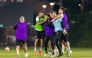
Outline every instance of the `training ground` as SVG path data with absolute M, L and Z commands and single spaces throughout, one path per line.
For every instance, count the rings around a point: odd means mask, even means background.
M 70 49 L 74 52 L 69 56 L 71 57 L 66 57 L 66 50 L 63 56 L 59 57 L 53 57 L 56 58 L 92 58 L 92 48 L 72 48 Z M 8 52 L 6 52 L 4 48 L 0 48 L 0 58 L 16 58 L 16 52 L 15 48 L 11 48 L 10 46 L 10 51 Z M 43 48 L 42 56 L 39 56 L 38 52 L 37 51 L 37 56 L 34 56 L 33 50 L 34 52 L 33 48 L 28 48 L 29 56 L 28 58 L 52 58 L 50 56 L 48 57 L 44 57 L 45 51 L 44 53 L 44 49 Z M 22 47 L 21 46 L 20 53 L 20 58 L 26 58 L 24 56 L 24 52 Z

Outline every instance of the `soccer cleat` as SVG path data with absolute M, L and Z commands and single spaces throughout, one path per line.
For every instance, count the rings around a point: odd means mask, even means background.
M 44 57 L 48 57 L 50 55 L 46 54 L 45 53 Z
M 50 57 L 55 57 L 55 55 L 53 55 Z
M 59 57 L 63 55 L 63 52 L 62 54 L 60 54 L 56 57 Z
M 28 57 L 30 55 L 27 53 L 26 52 L 25 57 Z
M 36 56 L 36 51 L 34 51 L 34 56 Z
M 49 56 L 53 55 L 52 54 L 52 52 L 49 52 Z
M 66 53 L 67 57 L 69 57 L 72 52 L 71 49 L 70 51 Z
M 42 55 L 42 51 L 39 51 L 39 55 L 41 56 Z

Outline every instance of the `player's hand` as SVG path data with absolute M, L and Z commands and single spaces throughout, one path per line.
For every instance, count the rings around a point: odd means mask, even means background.
M 67 30 L 65 28 L 63 31 L 64 36 L 65 35 L 67 34 Z
M 54 20 L 54 19 L 50 21 L 52 22 L 56 21 Z

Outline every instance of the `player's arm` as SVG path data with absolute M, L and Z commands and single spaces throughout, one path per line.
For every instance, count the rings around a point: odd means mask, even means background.
M 52 22 L 57 19 L 64 16 L 60 15 L 62 14 L 58 14 L 55 18 L 53 18 Z
M 61 17 L 61 14 L 59 14 L 54 18 L 52 19 L 55 20 Z
M 17 24 L 16 24 L 13 29 L 16 30 L 17 28 Z
M 36 17 L 36 21 L 38 24 L 42 24 L 46 21 L 40 22 L 38 17 Z

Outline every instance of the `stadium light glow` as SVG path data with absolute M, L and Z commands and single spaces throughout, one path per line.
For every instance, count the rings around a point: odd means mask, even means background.
M 51 7 L 52 6 L 56 4 L 53 2 L 50 3 Z
M 81 4 L 78 5 L 81 6 Z
M 46 8 L 48 6 L 46 5 L 42 5 L 42 8 Z

